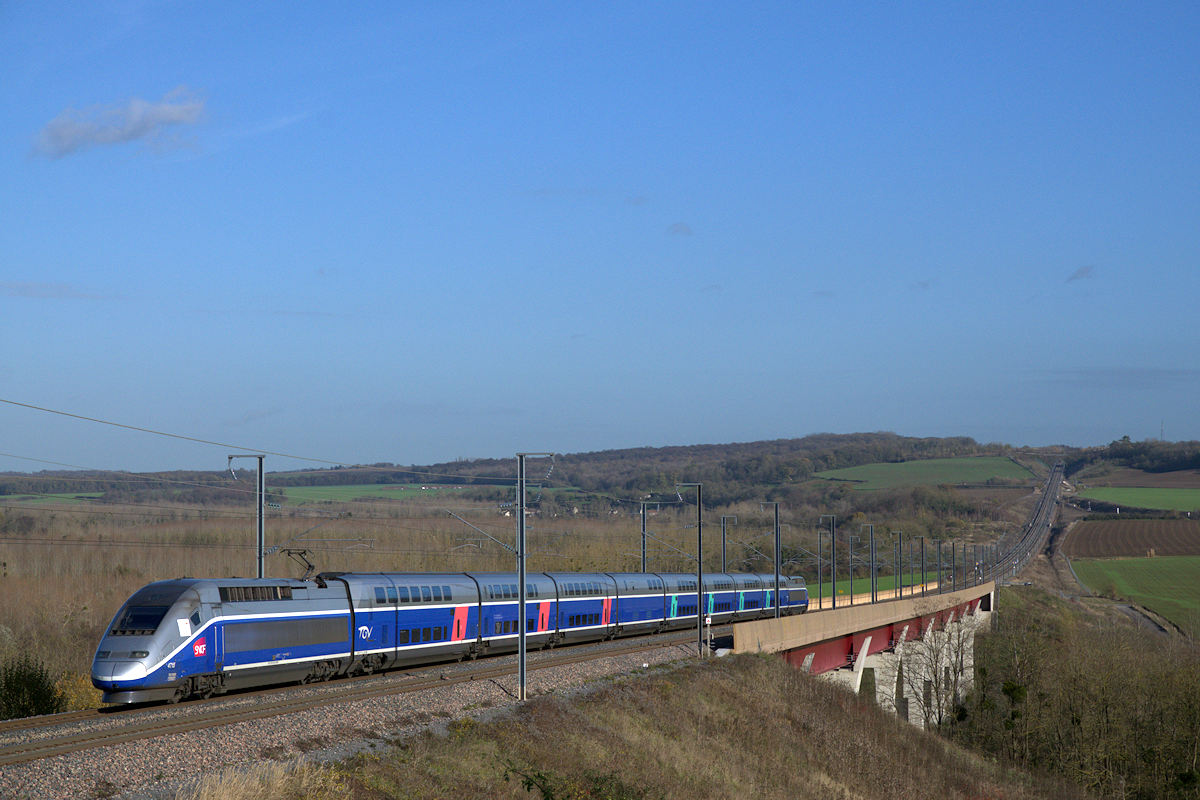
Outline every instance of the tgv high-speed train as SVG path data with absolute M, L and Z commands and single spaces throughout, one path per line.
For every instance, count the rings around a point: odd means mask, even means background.
M 120 609 L 99 645 L 92 665 L 92 680 L 107 703 L 134 703 L 219 694 L 231 689 L 292 681 L 314 681 L 408 665 L 512 651 L 518 648 L 518 577 L 517 573 L 326 573 L 311 579 L 178 579 L 152 583 L 137 591 Z M 533 573 L 527 575 L 527 645 L 530 649 L 697 625 L 697 575 L 673 573 Z M 776 599 L 773 574 L 717 573 L 703 575 L 703 613 L 716 624 L 773 615 L 776 601 L 782 613 L 803 613 L 808 607 L 808 593 L 802 578 L 782 577 Z

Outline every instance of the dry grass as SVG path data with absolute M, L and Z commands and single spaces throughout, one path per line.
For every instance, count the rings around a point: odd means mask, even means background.
M 1071 798 L 1083 795 L 1061 784 L 1001 770 L 934 736 L 912 728 L 838 688 L 795 671 L 778 658 L 744 656 L 697 664 L 610 684 L 578 698 L 543 696 L 492 723 L 467 720 L 452 723 L 445 735 L 429 733 L 399 742 L 389 752 L 356 758 L 338 766 L 280 779 L 265 796 L 288 798 L 397 798 L 401 797 L 508 798 L 542 797 L 544 791 L 558 798 L 832 798 Z M 187 800 L 244 796 L 216 781 L 206 794 L 188 794 Z
M 302 766 L 296 762 L 287 763 L 270 762 L 248 769 L 229 769 L 203 778 L 195 785 L 179 791 L 175 800 L 260 800 L 264 798 L 285 798 L 346 797 L 346 777 L 336 768 L 313 766 Z
M 77 503 L 0 508 L 0 660 L 17 651 L 30 652 L 73 685 L 89 671 L 91 657 L 107 623 L 126 598 L 148 582 L 181 576 L 218 577 L 255 575 L 254 514 L 243 507 L 96 506 Z M 515 521 L 492 503 L 478 503 L 456 498 L 316 504 L 270 511 L 266 522 L 267 546 L 306 548 L 318 570 L 367 571 L 482 571 L 515 569 L 514 555 L 476 531 L 477 527 L 503 542 L 515 541 Z M 625 514 L 534 516 L 529 519 L 529 569 L 533 571 L 635 571 L 640 569 L 641 520 L 633 510 Z M 737 515 L 737 524 L 729 529 L 729 569 L 772 570 L 770 561 L 737 542 L 749 542 L 762 553 L 770 553 L 771 514 L 755 502 L 706 511 L 705 566 L 715 570 L 720 562 L 720 514 Z M 658 571 L 694 571 L 694 508 L 665 506 L 649 516 L 649 568 Z M 784 545 L 816 551 L 815 528 L 799 524 L 785 527 Z M 280 551 L 268 557 L 266 573 L 299 578 L 304 570 Z M 817 518 L 817 509 L 791 509 L 796 519 Z M 86 692 L 72 692 L 72 704 L 90 702 Z M 858 532 L 859 514 L 847 520 L 847 531 Z M 880 529 L 906 526 L 880 520 Z M 470 525 L 449 515 L 448 509 L 466 519 Z

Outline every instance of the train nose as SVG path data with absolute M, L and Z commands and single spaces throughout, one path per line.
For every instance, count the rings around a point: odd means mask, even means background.
M 98 660 L 93 664 L 92 673 L 93 682 L 110 683 L 116 681 L 126 681 L 144 679 L 147 675 L 147 669 L 144 663 L 124 660 Z

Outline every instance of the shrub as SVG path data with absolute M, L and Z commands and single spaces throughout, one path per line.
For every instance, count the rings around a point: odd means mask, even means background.
M 27 655 L 21 655 L 4 663 L 0 668 L 0 719 L 20 718 L 60 712 L 65 707 L 65 699 L 41 662 Z
M 65 672 L 55 683 L 55 688 L 63 696 L 64 704 L 64 710 L 82 710 L 98 708 L 101 704 L 102 693 L 92 685 L 90 677 L 86 674 L 72 671 Z

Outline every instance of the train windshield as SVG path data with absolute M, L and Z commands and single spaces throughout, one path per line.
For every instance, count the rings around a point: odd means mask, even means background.
M 180 584 L 168 583 L 164 584 L 153 584 L 140 590 L 131 597 L 114 619 L 110 633 L 114 635 L 150 635 L 155 632 L 171 607 L 188 587 Z

